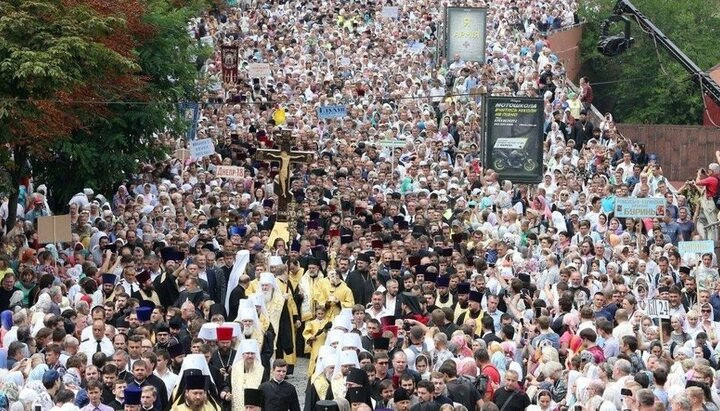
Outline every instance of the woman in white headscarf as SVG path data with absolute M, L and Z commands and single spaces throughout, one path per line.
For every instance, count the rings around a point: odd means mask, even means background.
M 230 399 L 232 402 L 232 411 L 244 411 L 244 389 L 249 388 L 257 389 L 263 380 L 264 368 L 260 361 L 260 354 L 259 347 L 256 341 L 252 339 L 246 339 L 241 341 L 239 349 L 232 368 L 230 386 L 220 394 L 221 398 L 226 400 Z

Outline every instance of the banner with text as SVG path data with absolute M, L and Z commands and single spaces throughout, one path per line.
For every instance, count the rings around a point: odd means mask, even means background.
M 702 241 L 680 241 L 678 244 L 678 251 L 681 256 L 689 253 L 693 254 L 697 254 L 714 253 L 714 240 L 704 240 Z
M 186 101 L 179 103 L 179 108 L 183 117 L 188 123 L 189 126 L 186 135 L 186 140 L 191 141 L 195 139 L 197 131 L 198 121 L 200 117 L 200 108 L 198 102 L 192 101 Z
M 447 7 L 445 15 L 445 55 L 448 62 L 453 60 L 457 56 L 466 62 L 485 62 L 485 48 L 486 26 L 487 9 L 483 8 L 469 7 Z
M 614 216 L 620 218 L 646 218 L 660 216 L 664 216 L 665 204 L 665 198 L 616 198 L 615 203 L 615 211 Z
M 254 78 L 263 79 L 269 77 L 271 73 L 270 63 L 251 63 L 247 65 L 248 78 Z
M 226 179 L 237 180 L 244 179 L 245 174 L 245 170 L 243 167 L 233 166 L 217 166 L 216 173 L 217 177 Z
M 328 105 L 324 106 L 321 106 L 316 109 L 318 119 L 324 119 L 343 118 L 347 116 L 347 110 L 345 106 L 341 105 Z
M 239 50 L 238 46 L 227 45 L 223 45 L 221 49 L 222 68 L 223 82 L 228 83 L 236 83 L 238 76 L 238 56 Z
M 485 166 L 498 172 L 503 180 L 507 179 L 515 183 L 539 183 L 543 176 L 542 168 L 543 160 L 543 99 L 502 97 L 487 97 L 486 110 Z
M 213 142 L 211 139 L 199 139 L 197 140 L 193 140 L 190 144 L 190 151 L 191 157 L 195 159 L 199 159 L 214 154 L 215 150 Z

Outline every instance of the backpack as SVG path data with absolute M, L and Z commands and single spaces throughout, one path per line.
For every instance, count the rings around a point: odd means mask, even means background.
M 487 400 L 492 401 L 494 394 L 495 389 L 497 388 L 495 383 L 491 380 L 487 374 L 485 374 L 485 369 L 489 367 L 494 367 L 491 365 L 487 365 L 482 368 L 480 376 L 477 376 L 473 384 L 479 393 L 481 398 Z

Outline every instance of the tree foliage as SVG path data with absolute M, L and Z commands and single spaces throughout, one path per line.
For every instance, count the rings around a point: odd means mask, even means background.
M 173 5 L 162 0 L 0 0 L 0 142 L 9 148 L 0 158 L 10 180 L 11 202 L 16 199 L 20 179 L 30 173 L 25 164 L 31 164 L 33 177 L 48 184 L 60 204 L 86 185 L 106 190 L 119 180 L 136 171 L 138 162 L 151 161 L 165 155 L 164 148 L 157 144 L 155 137 L 160 133 L 181 133 L 186 125 L 176 114 L 178 101 L 197 98 L 195 60 L 202 52 L 186 30 L 187 20 L 200 11 L 200 4 L 185 2 L 181 5 Z
M 121 181 L 138 170 L 138 164 L 164 159 L 168 149 L 157 143 L 157 135 L 164 133 L 178 134 L 183 132 L 187 125 L 182 117 L 177 115 L 177 102 L 198 99 L 196 58 L 206 56 L 208 51 L 199 48 L 186 29 L 187 20 L 199 10 L 195 6 L 176 7 L 162 0 L 150 0 L 147 4 L 141 24 L 152 28 L 150 35 L 138 35 L 135 39 L 134 51 L 140 71 L 135 76 L 143 80 L 142 85 L 126 95 L 114 96 L 118 104 L 111 104 L 108 108 L 110 115 L 103 118 L 85 119 L 89 127 L 75 130 L 69 138 L 57 141 L 52 148 L 53 158 L 34 161 L 35 170 L 40 179 L 55 188 L 54 196 L 59 204 L 63 204 L 86 185 L 108 193 Z M 73 177 L 68 181 L 68 174 Z
M 582 46 L 583 64 L 582 75 L 590 76 L 595 96 L 595 104 L 600 110 L 613 112 L 616 121 L 634 123 L 675 124 L 697 124 L 701 122 L 704 107 L 699 86 L 691 80 L 692 76 L 659 45 L 634 22 L 631 26 L 632 35 L 635 39 L 635 45 L 628 51 L 616 57 L 604 57 L 597 50 L 601 22 L 612 13 L 616 0 L 594 0 L 581 3 L 580 15 L 588 22 L 584 33 Z M 633 4 L 662 31 L 691 59 L 703 70 L 708 70 L 720 62 L 720 49 L 717 45 L 720 23 L 717 1 L 697 0 L 672 1 L 662 0 L 632 0 Z M 615 25 L 610 34 L 619 33 L 622 29 L 621 25 Z

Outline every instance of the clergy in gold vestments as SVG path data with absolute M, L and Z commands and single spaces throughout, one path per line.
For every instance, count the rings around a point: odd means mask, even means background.
M 232 411 L 245 411 L 244 396 L 244 390 L 247 388 L 258 388 L 262 381 L 264 369 L 260 362 L 259 353 L 259 347 L 255 340 L 249 339 L 241 342 L 236 361 L 232 368 L 230 387 L 226 394 L 229 393 L 232 403 Z
M 326 306 L 326 318 L 331 321 L 340 313 L 343 308 L 352 308 L 355 304 L 352 292 L 342 280 L 334 271 L 330 271 L 327 278 L 322 280 L 319 285 L 319 292 L 317 298 L 318 304 Z
M 312 320 L 316 314 L 315 309 L 318 305 L 318 298 L 320 293 L 319 286 L 321 284 L 324 277 L 319 269 L 319 262 L 313 258 L 308 261 L 308 268 L 299 280 L 298 286 L 302 301 L 300 308 L 301 321 L 306 322 Z
M 274 296 L 278 291 L 281 298 L 281 302 L 279 312 L 276 342 L 276 359 L 284 359 L 288 364 L 288 373 L 292 374 L 296 360 L 295 346 L 296 330 L 301 323 L 299 312 L 296 305 L 294 295 L 296 292 L 289 283 L 287 266 L 278 266 L 274 268 L 276 273 L 275 282 L 277 289 L 273 291 L 271 302 L 273 307 L 268 306 L 271 321 L 274 325 L 277 314 L 276 298 Z M 266 273 L 261 274 L 261 287 L 264 294 L 270 289 L 270 285 L 262 283 Z
M 309 363 L 308 376 L 312 376 L 320 349 L 325 343 L 329 329 L 328 324 L 333 324 L 326 319 L 326 311 L 324 306 L 316 306 L 316 319 L 306 322 L 303 333 L 303 337 L 305 341 L 306 353 L 309 352 L 311 354 Z

